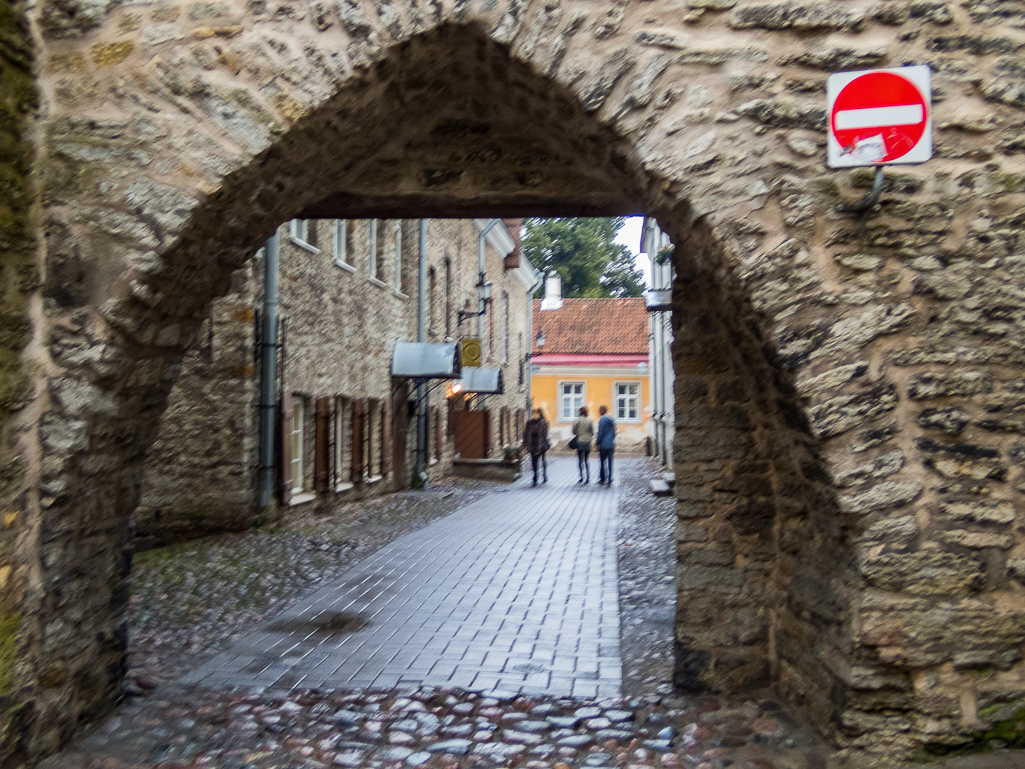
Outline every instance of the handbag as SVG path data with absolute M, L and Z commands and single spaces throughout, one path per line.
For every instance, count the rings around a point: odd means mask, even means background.
M 568 448 L 572 450 L 577 449 L 578 445 L 578 440 L 576 436 L 575 436 L 570 439 L 568 444 Z

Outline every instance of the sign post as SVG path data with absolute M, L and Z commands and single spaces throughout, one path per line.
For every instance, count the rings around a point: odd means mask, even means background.
M 920 163 L 932 158 L 932 132 L 930 71 L 927 65 L 900 68 L 837 73 L 827 79 L 829 121 L 827 140 L 828 165 L 834 168 Z

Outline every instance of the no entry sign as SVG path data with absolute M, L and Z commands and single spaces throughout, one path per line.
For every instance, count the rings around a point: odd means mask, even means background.
M 837 73 L 830 76 L 827 82 L 829 121 L 827 142 L 829 167 L 847 167 L 902 163 L 920 163 L 932 157 L 930 69 L 924 66 Z

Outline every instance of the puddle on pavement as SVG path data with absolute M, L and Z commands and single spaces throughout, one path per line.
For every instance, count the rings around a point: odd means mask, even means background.
M 272 632 L 307 634 L 311 632 L 319 636 L 333 636 L 356 632 L 370 624 L 367 620 L 357 615 L 332 612 L 320 614 L 312 618 L 284 618 L 268 625 L 267 629 Z

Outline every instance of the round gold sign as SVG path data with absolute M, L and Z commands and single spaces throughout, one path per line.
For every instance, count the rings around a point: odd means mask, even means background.
M 482 356 L 481 341 L 476 338 L 462 339 L 462 345 L 461 349 L 462 355 L 461 362 L 463 367 L 480 367 Z

